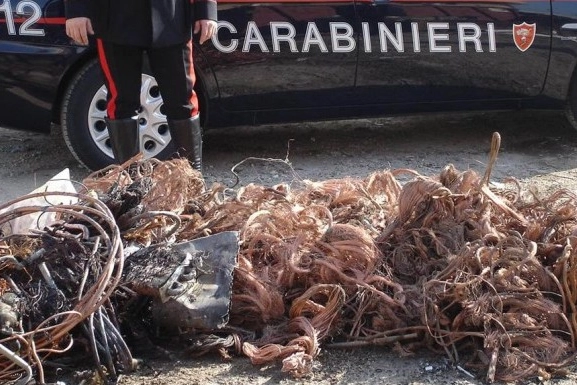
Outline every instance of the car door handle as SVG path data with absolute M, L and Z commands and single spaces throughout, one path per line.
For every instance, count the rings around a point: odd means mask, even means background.
M 567 24 L 563 24 L 560 28 L 560 35 L 563 36 L 577 36 L 577 23 L 565 23 Z

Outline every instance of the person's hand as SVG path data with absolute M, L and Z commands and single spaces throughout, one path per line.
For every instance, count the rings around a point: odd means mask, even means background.
M 94 33 L 90 19 L 85 17 L 77 17 L 75 18 L 67 19 L 65 24 L 66 28 L 66 34 L 74 41 L 79 44 L 84 45 L 88 45 L 88 35 L 93 35 Z
M 200 33 L 199 41 L 201 45 L 206 41 L 212 38 L 216 30 L 217 25 L 216 21 L 210 20 L 200 20 L 195 22 L 194 29 L 194 34 Z

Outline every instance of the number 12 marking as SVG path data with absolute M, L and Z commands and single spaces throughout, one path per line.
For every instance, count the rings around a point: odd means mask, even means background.
M 22 0 L 16 6 L 16 15 L 22 15 L 26 20 L 20 25 L 18 33 L 19 35 L 32 36 L 44 36 L 45 33 L 44 29 L 37 29 L 31 28 L 33 24 L 37 22 L 41 18 L 42 12 L 41 8 L 36 2 L 28 0 Z M 0 13 L 3 12 L 5 16 L 8 33 L 10 35 L 17 35 L 16 31 L 12 8 L 10 0 L 5 0 L 0 6 Z M 32 9 L 32 14 L 30 11 L 26 12 L 26 9 Z

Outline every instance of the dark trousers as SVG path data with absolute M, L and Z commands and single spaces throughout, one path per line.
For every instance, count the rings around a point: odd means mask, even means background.
M 193 88 L 195 80 L 192 52 L 192 41 L 177 45 L 158 48 L 147 48 L 114 44 L 98 39 L 97 44 L 100 64 L 108 91 L 107 106 L 107 114 L 109 119 L 125 119 L 135 116 L 140 107 L 141 76 L 143 64 L 143 53 L 147 54 L 152 73 L 156 79 L 164 103 L 162 111 L 170 120 L 182 120 L 195 116 L 199 113 L 197 96 Z

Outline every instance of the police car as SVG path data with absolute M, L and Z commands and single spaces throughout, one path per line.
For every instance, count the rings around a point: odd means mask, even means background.
M 467 0 L 219 0 L 218 32 L 211 42 L 195 46 L 197 88 L 202 118 L 206 127 L 354 117 L 423 111 L 530 108 L 567 109 L 569 119 L 574 125 L 577 108 L 577 92 L 575 70 L 577 58 L 577 5 L 574 1 L 500 0 L 471 1 Z M 67 144 L 79 161 L 92 169 L 100 169 L 113 161 L 104 119 L 106 94 L 93 46 L 81 47 L 73 44 L 64 32 L 63 0 L 0 0 L 0 126 L 48 131 L 53 122 L 61 126 Z M 141 149 L 147 157 L 165 158 L 173 153 L 159 92 L 154 78 L 145 68 L 142 77 L 140 120 Z

